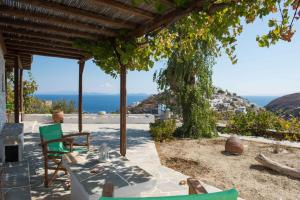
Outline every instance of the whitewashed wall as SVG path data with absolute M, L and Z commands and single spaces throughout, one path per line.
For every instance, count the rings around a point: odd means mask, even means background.
M 2 129 L 4 124 L 6 120 L 6 112 L 5 93 L 5 63 L 4 58 L 3 51 L 0 44 L 0 130 Z

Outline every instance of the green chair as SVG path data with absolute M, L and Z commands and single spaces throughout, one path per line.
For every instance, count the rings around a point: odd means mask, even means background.
M 67 153 L 74 151 L 87 151 L 89 146 L 87 146 L 87 149 L 81 148 L 73 148 L 74 144 L 74 136 L 78 136 L 80 134 L 74 134 L 64 135 L 62 131 L 61 124 L 55 124 L 39 127 L 40 135 L 42 150 L 44 158 L 45 178 L 44 184 L 46 188 L 51 185 L 53 181 L 57 176 L 59 171 L 64 171 L 67 175 L 67 170 L 62 164 L 62 156 Z M 49 177 L 49 175 L 48 170 L 54 170 L 53 176 Z M 49 166 L 49 161 L 51 161 L 53 165 Z
M 238 198 L 238 193 L 236 189 L 232 189 L 219 192 L 212 193 L 208 193 L 198 180 L 196 179 L 188 178 L 187 182 L 189 186 L 189 195 L 170 196 L 158 197 L 145 197 L 123 198 L 113 198 L 113 186 L 110 182 L 105 184 L 103 189 L 102 196 L 99 200 L 237 200 Z

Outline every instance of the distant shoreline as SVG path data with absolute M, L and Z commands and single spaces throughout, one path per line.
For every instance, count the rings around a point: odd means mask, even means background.
M 84 112 L 93 113 L 97 113 L 101 111 L 111 112 L 115 112 L 119 110 L 119 94 L 99 94 L 87 93 L 83 95 L 83 108 Z M 58 94 L 35 94 L 36 97 L 42 100 L 49 100 L 54 101 L 59 100 L 74 101 L 76 108 L 78 103 L 78 94 Z M 252 103 L 254 103 L 259 106 L 263 107 L 269 103 L 269 102 L 278 97 L 279 96 L 241 96 L 247 99 Z M 127 105 L 130 105 L 136 102 L 140 102 L 146 99 L 152 95 L 146 94 L 127 94 Z

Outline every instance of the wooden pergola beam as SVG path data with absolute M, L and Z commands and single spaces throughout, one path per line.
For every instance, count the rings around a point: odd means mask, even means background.
M 91 0 L 96 4 L 98 4 L 112 7 L 113 8 L 129 14 L 130 14 L 143 17 L 149 19 L 153 19 L 155 16 L 155 14 L 146 10 L 137 8 L 133 6 L 113 0 Z
M 80 38 L 90 40 L 96 40 L 100 37 L 99 36 L 88 33 L 84 33 L 79 31 L 70 30 L 62 28 L 45 25 L 37 24 L 35 24 L 28 22 L 21 21 L 8 18 L 2 18 L 4 17 L 0 18 L 0 25 L 5 31 L 5 27 L 10 27 L 17 28 L 25 30 L 29 30 L 44 33 L 49 33 L 55 35 L 66 36 L 64 37 Z
M 48 42 L 59 42 L 69 44 L 73 44 L 73 39 L 68 38 L 64 36 L 55 35 L 46 33 L 47 34 L 33 31 L 30 31 L 18 28 L 10 27 L 5 27 L 5 32 L 4 30 L 3 34 L 6 38 L 10 37 L 14 37 L 16 36 L 30 38 L 33 40 L 36 39 L 46 39 L 50 41 Z
M 0 6 L 0 13 L 5 16 L 14 17 L 22 20 L 26 19 L 31 21 L 32 22 L 37 22 L 49 25 L 60 26 L 68 27 L 70 29 L 77 30 L 79 29 L 84 32 L 88 32 L 107 36 L 112 37 L 114 37 L 118 35 L 115 31 L 107 29 L 108 28 L 103 28 L 88 24 L 79 22 L 66 18 L 51 16 L 51 17 L 46 14 L 36 13 L 30 13 L 27 11 L 23 10 L 19 10 L 15 8 L 10 8 L 6 6 Z
M 78 88 L 79 86 L 78 91 L 79 95 L 78 96 L 78 128 L 79 132 L 82 132 L 82 120 L 83 104 L 82 100 L 83 88 L 83 74 L 85 62 L 84 60 L 79 60 L 79 83 Z
M 19 69 L 21 64 L 19 55 L 17 56 L 15 60 L 14 71 L 14 119 L 15 123 L 19 123 L 19 104 L 20 106 L 19 97 Z
M 93 21 L 102 26 L 120 29 L 124 28 L 125 29 L 131 29 L 135 28 L 135 24 L 131 23 L 128 22 L 121 19 L 115 19 L 99 14 L 93 12 L 80 9 L 79 8 L 66 6 L 55 2 L 44 1 L 40 0 L 18 0 L 18 2 L 22 2 L 22 3 L 46 9 L 52 10 L 58 12 L 62 12 L 73 17 L 77 17 L 79 19 L 85 19 Z
M 7 46 L 12 46 L 19 47 L 23 48 L 22 47 L 30 49 L 38 49 L 52 51 L 62 52 L 71 53 L 75 54 L 82 55 L 83 51 L 82 51 L 78 49 L 73 49 L 64 47 L 60 47 L 44 44 L 39 44 L 31 42 L 26 42 L 10 41 L 6 40 L 5 42 Z
M 51 50 L 48 48 L 43 48 L 25 47 L 20 45 L 16 46 L 18 45 L 10 46 L 9 44 L 8 49 L 11 50 L 23 52 L 34 52 L 39 53 L 36 55 L 40 55 L 40 53 L 48 54 L 61 55 L 70 55 L 71 58 L 75 58 L 76 59 L 84 57 L 85 56 L 77 53 L 63 51 L 55 50 Z M 34 54 L 36 53 L 31 53 Z
M 56 53 L 47 51 L 43 51 L 28 49 L 22 49 L 21 48 L 20 53 L 30 54 L 33 55 L 37 55 L 53 57 L 65 58 L 72 59 L 77 59 L 77 60 L 82 58 L 82 56 L 75 55 L 71 54 L 63 53 Z M 17 49 L 12 48 L 13 51 L 20 50 L 16 48 Z M 10 52 L 10 49 L 8 49 L 8 52 Z
M 46 45 L 54 47 L 59 47 L 74 50 L 78 50 L 70 44 L 61 42 L 57 42 L 50 40 L 36 38 L 24 37 L 20 36 L 22 37 L 17 36 L 9 37 L 4 36 L 4 40 L 7 42 L 11 42 L 26 43 L 30 44 L 29 43 L 33 45 L 36 44 Z
M 126 123 L 127 105 L 126 98 L 127 94 L 126 89 L 126 82 L 127 70 L 125 66 L 123 65 L 122 64 L 120 71 L 120 152 L 122 156 L 125 156 L 126 154 L 127 139 L 126 138 Z

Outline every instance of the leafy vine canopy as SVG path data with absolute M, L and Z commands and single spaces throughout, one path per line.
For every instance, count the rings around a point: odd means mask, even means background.
M 224 50 L 234 64 L 238 61 L 235 55 L 236 37 L 242 33 L 243 29 L 242 22 L 253 23 L 257 18 L 272 17 L 268 22 L 269 32 L 256 38 L 260 47 L 268 47 L 280 40 L 291 41 L 295 31 L 293 26 L 300 16 L 300 0 L 203 0 L 202 9 L 194 12 L 178 21 L 173 25 L 159 29 L 138 38 L 131 37 L 126 29 L 120 33 L 119 37 L 109 40 L 104 40 L 93 43 L 81 40 L 75 42 L 74 46 L 86 50 L 89 54 L 93 56 L 93 61 L 106 73 L 116 78 L 120 71 L 121 66 L 125 66 L 127 70 L 134 71 L 148 70 L 152 68 L 155 62 L 163 58 L 168 59 L 177 48 L 190 53 L 185 53 L 186 57 L 194 55 L 193 41 L 198 40 L 207 41 L 212 40 L 216 41 L 218 45 L 212 47 L 216 56 L 220 55 L 221 50 Z M 132 0 L 132 4 L 149 3 L 154 3 L 158 11 L 163 11 L 164 7 L 159 0 Z M 175 5 L 180 8 L 187 6 L 193 1 L 189 0 L 174 0 Z M 177 24 L 180 28 L 174 28 Z

